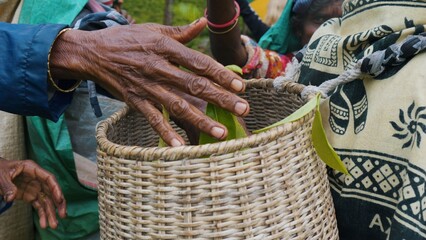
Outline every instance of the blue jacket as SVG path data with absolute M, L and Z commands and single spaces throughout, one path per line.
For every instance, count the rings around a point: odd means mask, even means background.
M 8 203 L 3 199 L 3 196 L 0 196 L 0 215 L 12 206 L 12 202 Z
M 0 23 L 0 52 L 2 53 L 0 57 L 0 110 L 22 115 L 31 116 L 37 115 L 51 120 L 56 121 L 69 104 L 72 98 L 72 93 L 54 92 L 52 96 L 48 97 L 48 87 L 47 68 L 48 54 L 55 38 L 60 31 L 66 27 L 66 25 L 57 24 L 37 25 L 16 24 Z

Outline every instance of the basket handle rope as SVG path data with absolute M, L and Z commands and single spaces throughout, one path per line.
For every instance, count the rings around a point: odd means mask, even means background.
M 363 73 L 362 74 L 361 68 L 362 60 L 358 60 L 360 61 L 357 61 L 353 68 L 350 69 L 344 72 L 340 75 L 334 79 L 328 80 L 319 85 L 320 86 L 309 85 L 304 88 L 301 93 L 301 97 L 304 99 L 308 99 L 309 96 L 313 94 L 320 93 L 322 97 L 326 98 L 328 95 L 328 93 L 334 91 L 334 89 L 338 86 L 342 84 L 348 83 L 356 79 L 360 78 Z
M 359 60 L 350 68 L 336 78 L 326 81 L 319 86 L 305 86 L 295 82 L 300 74 L 300 64 L 293 58 L 292 68 L 286 70 L 286 75 L 275 79 L 270 79 L 250 80 L 250 84 L 259 85 L 268 88 L 273 86 L 278 91 L 283 90 L 300 95 L 305 100 L 310 99 L 305 105 L 288 117 L 272 125 L 257 131 L 260 132 L 279 125 L 296 120 L 305 115 L 315 108 L 315 115 L 312 130 L 312 136 L 313 144 L 320 158 L 329 166 L 338 171 L 348 174 L 347 170 L 341 160 L 327 140 L 323 126 L 319 109 L 320 96 L 325 97 L 338 86 L 342 84 L 347 83 L 359 78 L 364 74 L 368 74 L 374 76 L 378 76 L 386 70 L 400 65 L 405 63 L 415 55 L 426 49 L 426 35 L 417 35 L 408 38 L 399 44 L 394 44 L 384 50 L 376 52 Z
M 306 100 L 317 93 L 320 93 L 324 98 L 338 86 L 352 81 L 358 79 L 364 75 L 368 75 L 376 77 L 383 73 L 386 70 L 397 67 L 408 62 L 412 58 L 419 53 L 426 49 L 426 33 L 420 33 L 422 34 L 409 36 L 400 43 L 395 43 L 383 50 L 375 52 L 358 60 L 353 66 L 353 67 L 345 71 L 336 78 L 328 80 L 317 86 L 310 85 L 303 87 L 300 93 L 301 97 Z M 292 63 L 286 70 L 285 76 L 275 78 L 273 84 L 277 90 L 284 89 L 288 89 L 288 82 L 295 82 L 299 78 L 301 63 L 298 62 L 296 58 L 293 58 Z M 298 93 L 298 89 L 293 93 Z

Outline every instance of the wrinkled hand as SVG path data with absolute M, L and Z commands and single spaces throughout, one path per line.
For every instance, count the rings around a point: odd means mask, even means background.
M 24 160 L 20 161 L 16 160 L 12 160 L 8 161 L 0 157 L 0 195 L 4 196 L 4 199 L 8 202 L 15 200 L 22 200 L 31 204 L 38 211 L 40 225 L 43 229 L 49 226 L 54 229 L 56 228 L 58 224 L 55 212 L 55 206 L 58 210 L 58 213 L 61 218 L 66 218 L 66 202 L 59 186 L 54 176 L 42 168 L 34 162 L 30 160 Z
M 52 49 L 50 61 L 51 72 L 55 79 L 90 79 L 95 81 L 116 97 L 124 101 L 132 108 L 142 112 L 156 131 L 169 145 L 178 146 L 184 144 L 183 138 L 176 133 L 171 126 L 163 117 L 157 106 L 161 104 L 168 110 L 171 116 L 187 121 L 200 130 L 220 140 L 225 139 L 227 135 L 227 129 L 221 124 L 210 119 L 194 106 L 174 92 L 181 91 L 217 105 L 239 116 L 246 116 L 249 111 L 249 103 L 229 91 L 242 92 L 245 88 L 245 84 L 241 77 L 221 65 L 208 56 L 182 45 L 194 38 L 205 28 L 206 18 L 202 18 L 190 25 L 181 27 L 171 27 L 155 24 L 138 24 L 114 27 L 92 32 L 73 30 L 63 33 L 55 43 Z M 183 66 L 186 70 L 178 67 Z

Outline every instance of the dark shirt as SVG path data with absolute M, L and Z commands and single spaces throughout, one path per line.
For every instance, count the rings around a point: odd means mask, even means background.
M 236 0 L 240 7 L 240 15 L 249 29 L 252 35 L 251 37 L 257 41 L 262 37 L 265 32 L 269 30 L 269 26 L 264 23 L 250 6 L 247 0 Z

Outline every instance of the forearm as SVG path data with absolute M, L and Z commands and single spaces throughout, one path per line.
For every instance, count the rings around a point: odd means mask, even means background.
M 235 27 L 232 25 L 229 27 L 220 29 L 210 26 L 208 27 L 213 30 L 209 32 L 212 53 L 216 60 L 224 65 L 235 64 L 241 66 L 245 66 L 247 59 L 247 54 L 241 42 L 241 32 L 237 23 Z M 230 21 L 236 15 L 235 4 L 233 0 L 207 0 L 207 13 L 209 21 L 216 24 L 222 24 Z M 223 34 L 214 33 L 212 31 L 217 32 L 221 32 Z

